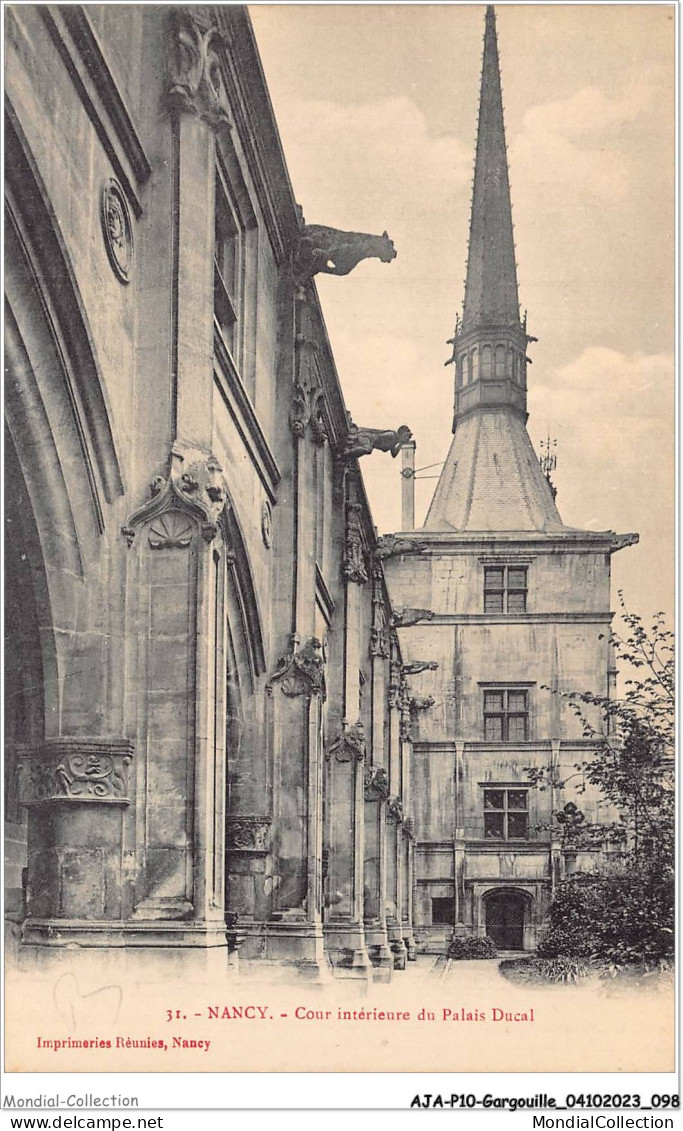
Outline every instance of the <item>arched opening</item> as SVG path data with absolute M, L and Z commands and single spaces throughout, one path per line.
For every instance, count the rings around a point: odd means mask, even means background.
M 498 378 L 502 378 L 506 377 L 506 350 L 504 345 L 500 344 L 496 346 L 495 357 L 495 376 Z
M 493 375 L 493 352 L 491 346 L 487 345 L 483 345 L 481 352 L 481 374 L 482 378 L 491 378 Z
M 526 901 L 522 893 L 513 891 L 497 891 L 485 897 L 485 913 L 486 935 L 492 939 L 498 949 L 505 950 L 524 950 L 524 936 Z

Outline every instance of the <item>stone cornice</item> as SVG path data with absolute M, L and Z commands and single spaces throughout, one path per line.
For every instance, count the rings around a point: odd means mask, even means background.
M 569 527 L 562 527 L 554 530 L 544 531 L 451 531 L 422 529 L 418 531 L 396 532 L 395 537 L 407 542 L 414 541 L 423 547 L 420 552 L 425 556 L 434 556 L 451 552 L 472 551 L 504 560 L 511 550 L 527 553 L 551 553 L 558 549 L 592 552 L 613 552 L 625 545 L 631 545 L 636 535 L 618 535 L 611 531 L 586 531 Z
M 508 614 L 490 613 L 469 614 L 465 613 L 441 614 L 435 612 L 428 622 L 433 626 L 444 625 L 510 625 L 566 623 L 610 625 L 615 613 L 603 611 L 587 612 L 583 611 L 569 612 L 555 612 Z

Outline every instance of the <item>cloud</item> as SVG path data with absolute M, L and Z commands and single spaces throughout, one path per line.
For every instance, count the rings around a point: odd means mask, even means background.
M 558 488 L 558 504 L 564 523 L 584 529 L 608 529 L 640 532 L 640 545 L 616 556 L 613 563 L 615 587 L 626 590 L 629 607 L 647 615 L 654 608 L 671 608 L 673 589 L 674 453 L 674 358 L 664 354 L 624 354 L 612 349 L 592 345 L 571 363 L 553 370 L 541 386 L 535 372 L 529 390 L 530 432 L 536 447 L 548 421 L 551 435 L 558 437 L 558 467 L 552 478 Z
M 372 102 L 341 105 L 331 101 L 289 100 L 279 105 L 278 116 L 293 184 L 309 221 L 339 226 L 377 223 L 378 216 L 400 217 L 414 210 L 416 200 L 425 202 L 430 209 L 442 210 L 451 208 L 454 196 L 470 181 L 472 169 L 472 151 L 454 135 L 430 135 L 425 115 L 409 97 L 393 97 Z
M 513 172 L 519 169 L 520 179 L 526 185 L 534 183 L 553 186 L 553 191 L 562 193 L 562 186 L 566 184 L 574 199 L 577 193 L 590 196 L 625 197 L 629 187 L 629 170 L 619 140 L 622 131 L 653 108 L 655 85 L 652 76 L 644 75 L 641 81 L 630 88 L 621 97 L 611 98 L 601 89 L 593 85 L 581 87 L 568 98 L 548 102 L 531 107 L 524 116 L 522 130 L 511 146 L 511 164 Z

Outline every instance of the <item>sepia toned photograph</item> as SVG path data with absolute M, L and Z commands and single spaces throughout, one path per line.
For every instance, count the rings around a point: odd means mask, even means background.
M 4 5 L 5 153 L 4 734 L 5 1072 L 673 1072 L 674 1062 L 674 366 L 675 4 L 13 4 Z

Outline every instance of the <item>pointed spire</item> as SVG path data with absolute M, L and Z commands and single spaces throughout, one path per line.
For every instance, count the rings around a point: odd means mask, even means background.
M 533 339 L 520 317 L 494 8 L 487 8 L 465 298 L 462 320 L 457 319 L 449 364 L 455 364 L 454 438 L 425 521 L 425 529 L 486 532 L 505 531 L 556 531 L 563 528 L 551 486 L 543 473 L 526 430 L 526 400 L 527 346 Z
M 493 6 L 486 8 L 484 45 L 469 246 L 462 329 L 465 333 L 484 326 L 519 327 L 519 307 L 506 146 L 495 17 Z

